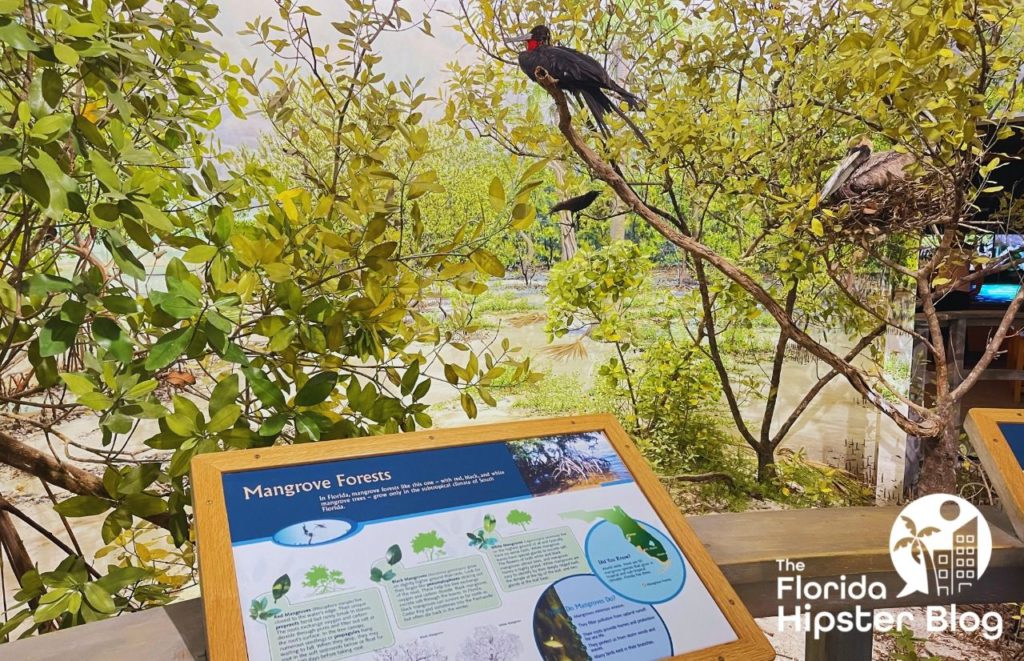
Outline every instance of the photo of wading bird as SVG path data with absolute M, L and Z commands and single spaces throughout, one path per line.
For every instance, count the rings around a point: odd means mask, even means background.
M 568 47 L 552 45 L 552 34 L 545 25 L 538 25 L 527 34 L 511 40 L 511 44 L 526 42 L 526 50 L 519 53 L 518 60 L 519 66 L 530 79 L 536 82 L 537 69 L 541 68 L 558 81 L 558 87 L 567 92 L 579 103 L 587 106 L 599 131 L 605 136 L 611 136 L 604 118 L 608 111 L 614 112 L 626 122 L 645 146 L 650 146 L 643 134 L 618 106 L 604 91 L 609 91 L 626 102 L 631 110 L 640 110 L 642 103 L 638 97 L 613 80 L 599 62 L 590 56 Z

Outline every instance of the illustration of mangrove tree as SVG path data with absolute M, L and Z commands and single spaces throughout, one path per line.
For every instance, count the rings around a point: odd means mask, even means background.
M 520 637 L 508 631 L 504 631 L 493 625 L 475 627 L 470 637 L 465 639 L 460 649 L 458 661 L 512 661 L 519 658 L 523 647 Z
M 438 535 L 436 529 L 428 532 L 422 532 L 418 534 L 412 539 L 411 544 L 412 550 L 416 553 L 421 554 L 425 554 L 428 560 L 431 561 L 440 556 L 445 554 L 443 548 L 446 544 L 445 540 Z
M 532 516 L 527 512 L 517 509 L 513 509 L 507 514 L 506 521 L 512 525 L 518 525 L 526 532 L 527 527 L 532 521 Z
M 342 587 L 346 582 L 341 571 L 334 569 L 330 569 L 324 565 L 314 565 L 306 572 L 304 577 L 303 586 L 311 589 L 317 594 L 324 594 L 342 589 Z
M 449 657 L 441 648 L 429 642 L 416 641 L 393 647 L 377 652 L 374 657 L 374 661 L 448 661 Z

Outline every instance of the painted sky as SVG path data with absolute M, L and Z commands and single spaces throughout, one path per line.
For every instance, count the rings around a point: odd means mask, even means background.
M 454 60 L 468 61 L 474 57 L 473 51 L 451 27 L 452 19 L 441 12 L 458 8 L 456 0 L 439 0 L 435 4 L 422 0 L 406 0 L 401 4 L 416 18 L 428 4 L 434 5 L 431 17 L 433 38 L 417 30 L 398 33 L 384 33 L 377 43 L 379 52 L 384 59 L 377 69 L 397 80 L 407 76 L 414 80 L 424 78 L 424 90 L 435 96 L 445 81 L 447 63 Z M 278 17 L 274 0 L 219 0 L 220 12 L 216 22 L 223 34 L 210 36 L 216 46 L 229 54 L 234 61 L 257 58 L 258 65 L 267 66 L 271 62 L 270 54 L 260 47 L 253 46 L 254 37 L 239 36 L 238 32 L 244 29 L 246 22 L 259 17 Z M 258 139 L 259 134 L 267 128 L 264 120 L 254 117 L 243 121 L 228 113 L 224 113 L 224 119 L 216 133 L 225 146 L 254 145 Z M 323 15 L 311 21 L 315 40 L 319 43 L 333 43 L 337 35 L 329 23 L 344 19 L 347 9 L 341 2 L 326 2 L 322 0 L 303 0 Z

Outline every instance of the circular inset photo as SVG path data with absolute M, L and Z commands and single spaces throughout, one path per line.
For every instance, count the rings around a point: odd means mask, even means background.
M 336 541 L 354 532 L 354 528 L 352 524 L 342 520 L 325 519 L 302 522 L 284 528 L 273 535 L 272 539 L 275 543 L 286 546 L 312 546 Z
M 675 597 L 683 588 L 686 578 L 686 568 L 681 554 L 671 539 L 659 530 L 644 522 L 625 517 L 614 521 L 605 520 L 591 528 L 585 542 L 585 550 L 588 562 L 597 578 L 613 592 L 633 601 L 651 604 L 663 603 Z
M 567 659 L 600 659 L 608 661 L 651 661 L 673 656 L 673 645 L 667 627 L 655 608 L 650 605 L 633 602 L 612 592 L 592 574 L 570 576 L 556 582 L 542 593 L 535 607 L 533 623 L 535 643 L 543 661 L 563 661 Z

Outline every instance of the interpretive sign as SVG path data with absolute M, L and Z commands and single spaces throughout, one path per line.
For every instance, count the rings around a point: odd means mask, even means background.
M 1017 535 L 1024 539 L 1024 409 L 998 409 L 976 408 L 969 411 L 965 424 L 965 428 L 987 475 L 1000 499 Z
M 623 430 L 611 416 L 591 416 L 468 427 L 256 450 L 199 455 L 192 463 L 200 570 L 211 659 L 292 660 L 363 659 L 599 661 L 708 658 L 754 660 L 775 658 L 771 646 Z

